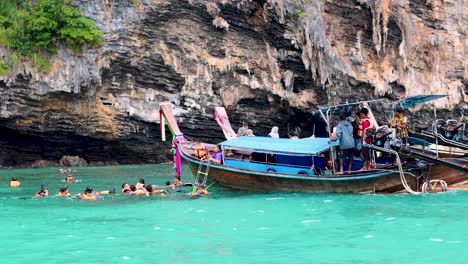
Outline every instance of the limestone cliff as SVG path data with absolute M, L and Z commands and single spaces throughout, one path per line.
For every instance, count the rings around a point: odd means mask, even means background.
M 184 133 L 190 137 L 220 142 L 222 135 L 213 119 L 214 106 L 225 105 L 235 128 L 246 120 L 257 134 L 265 135 L 272 125 L 278 125 L 284 134 L 288 128 L 299 127 L 310 134 L 311 125 L 317 118 L 310 113 L 318 107 L 340 102 L 383 97 L 394 100 L 400 96 L 433 93 L 447 93 L 451 98 L 438 101 L 437 106 L 447 113 L 466 106 L 468 66 L 465 54 L 468 6 L 461 0 L 216 0 L 209 1 L 197 0 L 73 0 L 86 16 L 94 20 L 104 33 L 104 43 L 101 47 L 85 50 L 78 55 L 63 47 L 52 59 L 53 65 L 49 73 L 36 72 L 27 61 L 17 66 L 6 76 L 0 76 L 0 165 L 9 166 L 28 164 L 38 159 L 57 160 L 64 155 L 78 155 L 91 162 L 104 161 L 127 163 L 160 162 L 169 159 L 168 144 L 159 142 L 157 103 L 164 100 L 173 102 L 178 120 Z M 413 122 L 423 127 L 427 111 L 419 111 L 412 116 Z M 0 47 L 0 58 L 6 51 Z

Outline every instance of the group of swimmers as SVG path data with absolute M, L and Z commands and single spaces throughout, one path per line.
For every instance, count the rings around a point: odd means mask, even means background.
M 190 196 L 202 196 L 210 194 L 203 185 L 194 185 L 191 183 L 183 183 L 179 176 L 174 176 L 174 183 L 166 181 L 164 189 L 156 189 L 154 185 L 147 185 L 144 179 L 140 179 L 136 184 L 130 185 L 127 183 L 123 183 L 122 186 L 121 193 L 127 195 L 142 195 L 146 196 L 153 195 L 163 195 L 172 192 L 181 192 L 183 186 L 189 186 L 193 187 L 192 192 L 189 193 Z M 112 190 L 94 191 L 91 186 L 86 187 L 83 193 L 74 194 L 70 193 L 68 186 L 64 186 L 54 195 L 58 197 L 69 197 L 84 200 L 95 200 L 102 199 L 102 195 L 114 194 L 116 193 L 115 188 Z M 40 198 L 49 196 L 49 192 L 46 185 L 42 185 L 40 189 L 32 198 Z M 11 178 L 9 185 L 12 188 L 16 188 L 21 186 L 21 182 L 16 178 Z M 68 175 L 65 179 L 66 183 L 76 182 L 76 179 L 72 175 Z

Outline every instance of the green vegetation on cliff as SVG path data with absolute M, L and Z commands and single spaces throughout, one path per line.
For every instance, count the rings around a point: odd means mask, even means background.
M 66 44 L 76 52 L 79 52 L 84 43 L 92 46 L 102 44 L 101 40 L 102 32 L 95 27 L 95 22 L 81 15 L 80 11 L 72 5 L 70 0 L 4 0 L 0 2 L 0 45 L 5 45 L 8 50 L 7 63 L 11 67 L 20 62 L 23 55 L 27 56 L 32 59 L 35 69 L 46 71 L 51 67 L 48 59 L 51 55 L 55 54 L 58 46 L 62 43 Z

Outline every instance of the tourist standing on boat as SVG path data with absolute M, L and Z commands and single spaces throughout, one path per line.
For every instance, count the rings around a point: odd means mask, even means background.
M 360 112 L 360 122 L 358 128 L 358 132 L 360 147 L 363 143 L 370 144 L 372 141 L 372 139 L 366 135 L 366 139 L 363 139 L 364 133 L 371 127 L 371 123 L 369 118 L 368 115 L 369 112 L 367 108 L 362 108 Z M 363 170 L 368 170 L 371 168 L 370 159 L 370 149 L 366 147 L 363 147 L 361 151 L 361 156 L 364 161 L 364 165 L 362 169 Z
M 395 128 L 396 130 L 396 135 L 402 139 L 404 143 L 408 143 L 408 134 L 407 123 L 408 119 L 403 113 L 403 109 L 401 108 L 396 108 L 394 118 L 390 120 L 391 127 Z
M 268 135 L 269 137 L 274 138 L 279 138 L 279 128 L 277 126 L 273 126 L 275 127 L 272 127 L 271 131 Z
M 288 132 L 288 137 L 291 139 L 299 139 L 298 134 L 298 133 L 294 131 L 289 133 Z
M 353 128 L 351 124 L 347 119 L 348 116 L 346 112 L 342 112 L 340 115 L 340 121 L 336 128 L 336 135 L 328 141 L 331 143 L 331 141 L 335 141 L 339 140 L 340 152 L 340 169 L 336 174 L 343 174 L 344 164 L 348 158 L 348 173 L 350 173 L 352 168 L 354 152 L 354 148 L 355 144 L 353 136 Z

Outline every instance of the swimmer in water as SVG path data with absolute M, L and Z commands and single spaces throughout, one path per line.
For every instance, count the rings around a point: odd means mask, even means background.
M 70 174 L 71 175 L 67 175 L 65 179 L 66 184 L 67 183 L 71 183 L 76 182 L 76 179 Z
M 179 188 L 183 186 L 183 182 L 181 180 L 179 176 L 175 176 L 174 179 L 174 184 L 172 185 L 172 189 L 181 189 Z
M 9 187 L 13 188 L 17 188 L 21 186 L 21 184 L 17 178 L 11 178 L 10 182 L 9 183 Z
M 44 185 L 42 185 L 40 191 L 39 191 L 31 198 L 38 198 L 47 197 L 48 195 L 48 188 Z
M 128 183 L 124 183 L 122 184 L 122 188 L 121 192 L 125 194 L 131 194 L 132 192 L 132 191 L 129 184 Z
M 59 192 L 55 195 L 57 196 L 62 197 L 68 197 L 72 195 L 69 191 L 67 186 L 63 186 L 65 187 L 60 188 Z
M 85 200 L 89 200 L 93 201 L 98 199 L 99 198 L 99 193 L 94 192 L 92 187 L 88 186 L 85 190 L 83 194 L 80 193 L 76 195 L 77 200 L 78 199 Z
M 149 195 L 160 194 L 165 194 L 170 193 L 166 190 L 156 190 L 153 185 L 148 185 L 147 184 L 146 189 Z
M 140 179 L 138 183 L 135 184 L 136 189 L 139 190 L 144 189 L 146 188 L 145 181 L 144 179 Z
M 193 196 L 205 196 L 209 194 L 209 193 L 205 188 L 203 185 L 199 185 L 196 192 L 191 192 L 190 195 Z
M 131 191 L 131 195 L 143 195 L 147 196 L 149 195 L 145 187 L 145 189 L 137 189 L 135 185 L 131 185 L 130 188 L 132 192 Z

